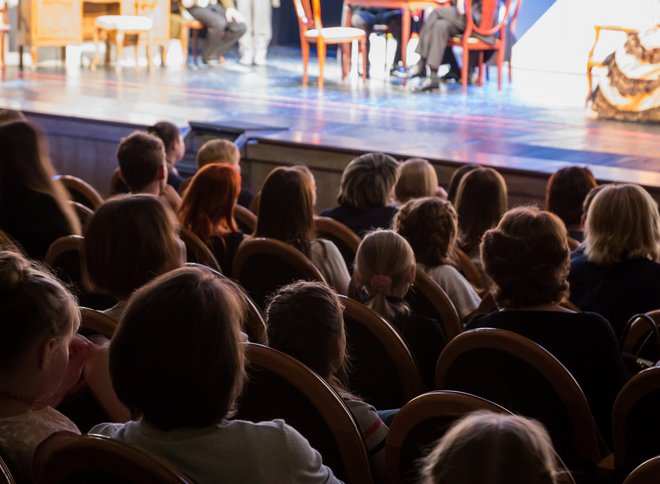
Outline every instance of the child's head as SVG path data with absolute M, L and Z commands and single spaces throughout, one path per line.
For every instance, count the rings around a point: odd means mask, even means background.
M 61 381 L 68 363 L 68 345 L 79 326 L 80 314 L 75 299 L 54 276 L 37 267 L 18 253 L 7 251 L 0 251 L 0 365 L 0 390 L 6 394 L 14 394 L 30 402 L 53 393 Z
M 590 190 L 597 186 L 596 181 L 590 169 L 586 167 L 571 166 L 560 169 L 549 178 L 546 189 L 546 206 L 547 210 L 554 213 L 560 217 L 565 224 L 567 228 L 579 227 L 581 224 L 583 203 Z
M 403 298 L 407 292 L 415 277 L 415 257 L 412 249 L 406 240 L 400 235 L 390 230 L 377 230 L 367 234 L 363 239 L 358 248 L 355 259 L 354 279 L 357 287 L 366 291 L 371 301 L 369 305 L 377 312 L 387 319 L 394 317 L 394 312 L 387 300 L 388 297 Z
M 313 237 L 314 231 L 313 206 L 314 198 L 311 172 L 303 170 L 299 167 L 278 167 L 269 174 L 262 187 L 259 205 L 259 215 L 255 232 L 255 236 L 275 238 L 290 244 L 308 256 L 310 252 L 310 241 Z
M 346 356 L 346 343 L 342 310 L 338 296 L 325 284 L 317 282 L 305 282 L 301 281 L 280 288 L 271 300 L 266 311 L 266 318 L 269 346 L 291 355 L 309 367 L 323 378 L 330 381 L 335 373 L 344 367 Z
M 448 263 L 455 249 L 458 235 L 458 218 L 455 210 L 450 202 L 433 197 L 409 200 L 401 207 L 394 221 L 396 231 L 406 239 L 413 249 L 417 262 L 433 267 Z
M 544 427 L 538 422 L 519 416 L 481 411 L 466 416 L 453 425 L 424 460 L 422 471 L 422 482 L 426 484 L 504 484 L 514 483 L 537 484 L 556 484 L 560 473 L 557 460 L 550 437 Z
M 84 255 L 87 274 L 91 284 L 96 290 L 107 293 L 119 300 L 127 299 L 135 290 L 156 276 L 182 265 L 185 261 L 185 247 L 177 235 L 175 217 L 162 203 L 158 198 L 150 195 L 123 195 L 107 200 L 94 214 L 86 227 L 84 245 Z
M 218 277 L 205 268 L 185 267 L 160 276 L 137 291 L 130 300 L 121 323 L 111 343 L 109 355 L 111 380 L 118 398 L 132 413 L 134 417 L 141 417 L 149 424 L 161 430 L 169 430 L 182 427 L 209 427 L 226 417 L 242 388 L 245 377 L 245 360 L 240 325 L 243 315 L 243 301 L 235 285 L 227 279 Z
M 234 165 L 238 165 L 240 160 L 240 152 L 237 146 L 232 141 L 221 139 L 216 139 L 205 142 L 199 149 L 196 155 L 196 163 L 199 168 L 212 163 L 225 163 Z
M 240 191 L 241 183 L 240 173 L 235 165 L 225 164 L 211 164 L 205 166 L 197 172 L 185 193 L 179 213 L 180 219 L 183 226 L 188 228 L 204 241 L 213 236 L 220 236 L 226 233 L 238 230 L 233 214 Z
M 447 191 L 447 198 L 451 203 L 456 203 L 456 196 L 461 182 L 465 175 L 479 166 L 478 164 L 466 164 L 462 165 L 453 172 L 451 177 L 449 183 Z
M 158 137 L 144 132 L 136 131 L 121 140 L 117 152 L 117 156 L 122 178 L 134 194 L 142 191 L 149 185 L 158 180 L 164 184 L 166 180 L 166 170 L 165 166 L 166 160 L 164 143 Z
M 368 153 L 355 158 L 347 165 L 342 174 L 338 196 L 338 204 L 365 209 L 384 206 L 390 203 L 397 180 L 399 164 L 393 157 L 382 153 Z
M 161 121 L 148 128 L 148 133 L 157 136 L 163 142 L 165 150 L 167 162 L 173 165 L 182 159 L 185 154 L 185 145 L 181 134 L 177 126 L 171 122 Z
M 401 164 L 399 170 L 399 177 L 395 189 L 395 194 L 396 198 L 400 203 L 404 203 L 413 198 L 429 197 L 433 196 L 438 188 L 438 181 L 436 172 L 432 165 L 426 160 L 421 158 L 411 158 Z

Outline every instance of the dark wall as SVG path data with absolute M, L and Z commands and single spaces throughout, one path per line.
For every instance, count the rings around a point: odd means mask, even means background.
M 293 0 L 281 0 L 281 7 L 273 10 L 273 36 L 272 45 L 300 46 L 299 35 L 298 22 L 293 4 Z M 343 2 L 340 0 L 321 0 L 322 10 L 322 20 L 325 26 L 336 26 L 340 25 L 342 12 Z

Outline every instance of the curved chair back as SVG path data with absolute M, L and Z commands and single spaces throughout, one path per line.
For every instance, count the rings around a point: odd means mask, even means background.
M 558 453 L 570 469 L 591 473 L 602 457 L 599 445 L 599 434 L 584 393 L 568 370 L 552 355 L 538 344 L 515 333 L 497 329 L 486 328 L 464 332 L 449 343 L 438 360 L 436 371 L 436 386 L 441 389 L 453 389 L 478 395 L 501 405 L 514 413 L 537 419 L 546 426 Z
M 660 454 L 660 443 L 657 437 L 657 430 L 660 426 L 660 367 L 653 367 L 642 371 L 633 377 L 621 390 L 614 403 L 612 422 L 612 441 L 614 453 L 614 465 L 617 470 L 628 472 L 644 461 Z
M 5 453 L 3 449 L 0 449 L 0 484 L 16 484 L 16 482 L 12 469 L 13 466 L 8 457 Z
M 360 243 L 360 239 L 352 230 L 342 223 L 329 217 L 314 216 L 314 220 L 316 233 L 316 237 L 327 239 L 333 242 L 339 250 L 343 258 L 350 273 L 352 274 L 357 249 Z
M 97 310 L 84 307 L 80 307 L 81 317 L 81 328 L 85 333 L 92 334 L 99 334 L 109 339 L 113 337 L 116 329 L 118 325 L 118 321 L 107 315 Z
M 374 311 L 354 300 L 343 296 L 339 296 L 344 308 L 343 314 L 347 340 L 347 348 L 351 363 L 348 386 L 350 390 L 378 409 L 387 409 L 398 408 L 423 391 L 421 377 L 411 353 L 396 329 Z
M 457 247 L 455 250 L 454 257 L 456 261 L 457 268 L 472 285 L 475 289 L 475 290 L 481 294 L 486 288 L 486 283 L 481 272 L 472 260 L 467 255 L 464 251 Z
M 621 345 L 622 353 L 630 355 L 635 355 L 654 362 L 660 360 L 660 342 L 656 336 L 658 333 L 658 325 L 660 325 L 660 309 L 645 314 L 635 316 L 631 319 L 622 333 L 621 338 Z
M 74 210 L 80 222 L 82 228 L 84 229 L 87 225 L 89 221 L 92 217 L 94 213 L 92 209 L 85 205 L 81 203 L 74 201 L 69 201 Z
M 70 194 L 73 201 L 77 202 L 89 208 L 94 211 L 103 204 L 103 199 L 99 193 L 90 184 L 79 178 L 69 175 L 58 175 L 53 178 L 60 181 L 63 184 Z
M 237 418 L 253 421 L 260 421 L 281 418 L 301 433 L 322 456 L 324 464 L 329 466 L 338 478 L 350 483 L 372 483 L 368 457 L 360 432 L 350 412 L 342 400 L 325 381 L 296 359 L 274 349 L 251 343 L 246 343 L 249 379 L 238 404 Z
M 263 309 L 266 304 L 267 297 L 282 286 L 298 280 L 316 281 L 325 282 L 324 278 L 312 262 L 299 251 L 291 246 L 278 240 L 267 238 L 252 238 L 242 242 L 234 257 L 233 274 L 236 279 L 243 287 L 259 308 Z
M 242 206 L 237 204 L 234 208 L 234 217 L 239 228 L 243 233 L 247 234 L 251 234 L 255 232 L 257 221 L 257 216 L 252 212 L 248 209 Z
M 660 480 L 660 456 L 657 456 L 646 461 L 633 470 L 623 483 L 624 484 L 657 484 Z
M 447 342 L 462 332 L 463 328 L 457 311 L 453 303 L 442 288 L 437 284 L 425 273 L 418 270 L 416 273 L 414 284 L 405 297 L 413 312 L 438 320 L 443 328 Z
M 207 266 L 217 271 L 222 272 L 219 264 L 209 247 L 195 234 L 188 228 L 181 226 L 179 235 L 186 247 L 187 257 L 188 262 L 196 263 Z
M 38 483 L 43 484 L 59 484 L 69 482 L 124 482 L 128 483 L 155 482 L 171 484 L 178 483 L 191 483 L 190 479 L 168 462 L 144 450 L 108 437 L 92 434 L 58 439 L 45 450 L 44 463 Z
M 425 393 L 411 400 L 400 409 L 391 425 L 387 439 L 386 456 L 386 473 L 391 484 L 398 483 L 414 483 L 419 482 L 419 460 L 431 450 L 435 444 L 457 420 L 474 411 L 483 410 L 499 413 L 510 413 L 507 409 L 487 400 L 470 394 L 461 392 L 444 390 Z

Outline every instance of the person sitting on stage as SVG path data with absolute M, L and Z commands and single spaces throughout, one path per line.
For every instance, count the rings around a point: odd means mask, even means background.
M 202 56 L 205 65 L 216 65 L 220 63 L 219 58 L 229 51 L 232 47 L 246 31 L 245 20 L 235 7 L 233 0 L 220 0 L 221 4 L 216 0 L 183 0 L 182 4 L 195 19 L 202 23 L 207 30 Z
M 153 135 L 137 131 L 132 133 L 127 137 L 122 139 L 117 151 L 117 156 L 121 177 L 128 187 L 131 193 L 141 193 L 150 194 L 161 197 L 175 212 L 180 208 L 181 199 L 175 189 L 167 183 L 167 171 L 165 149 L 161 139 Z
M 462 34 L 466 29 L 466 0 L 452 0 L 452 6 L 435 9 L 425 18 L 420 34 L 419 42 L 416 51 L 420 56 L 418 63 L 410 68 L 406 74 L 405 78 L 420 77 L 424 79 L 411 89 L 416 92 L 428 91 L 439 88 L 440 80 L 438 74 L 438 68 L 444 63 L 449 62 L 452 69 L 456 69 L 456 63 L 451 53 L 447 49 L 447 44 L 450 38 Z M 482 0 L 472 0 L 472 11 L 476 24 L 481 15 Z M 473 34 L 485 42 L 492 42 L 493 37 L 485 37 Z
M 362 29 L 366 32 L 367 46 L 367 53 L 369 50 L 369 35 L 373 32 L 376 25 L 386 25 L 389 31 L 396 40 L 396 48 L 392 70 L 396 70 L 401 59 L 401 11 L 398 9 L 357 7 L 353 9 L 351 19 L 351 26 Z

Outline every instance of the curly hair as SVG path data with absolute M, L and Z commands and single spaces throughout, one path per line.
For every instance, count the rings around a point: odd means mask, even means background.
M 568 295 L 569 285 L 567 281 L 570 251 L 568 246 L 566 229 L 560 218 L 550 212 L 540 210 L 536 207 L 518 207 L 507 212 L 497 227 L 486 232 L 481 243 L 481 255 L 485 270 L 492 279 L 495 299 L 499 307 L 510 308 L 562 302 Z
M 449 263 L 457 244 L 458 232 L 458 218 L 452 203 L 433 197 L 428 197 L 409 201 L 401 207 L 394 221 L 395 230 L 407 240 L 414 251 L 417 262 L 432 267 Z

